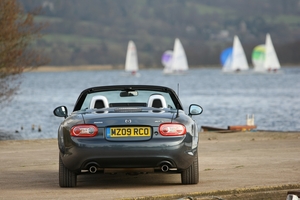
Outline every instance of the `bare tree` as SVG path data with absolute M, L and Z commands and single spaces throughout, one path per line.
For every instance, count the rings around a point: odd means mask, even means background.
M 32 42 L 40 37 L 41 37 L 40 31 L 45 27 L 45 24 L 34 24 L 34 17 L 39 13 L 35 11 L 26 14 L 17 0 L 0 0 L 0 28 L 1 26 L 0 35 L 0 104 L 9 101 L 18 89 L 21 81 L 20 76 L 24 71 L 26 69 L 31 69 L 47 63 L 47 59 L 41 55 L 41 53 L 31 48 Z

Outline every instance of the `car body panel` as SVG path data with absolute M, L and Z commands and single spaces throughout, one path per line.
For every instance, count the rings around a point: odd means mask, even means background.
M 180 101 L 176 94 L 172 89 L 160 86 L 136 85 L 126 85 L 124 86 L 107 86 L 90 88 L 83 91 L 79 96 L 75 105 L 72 113 L 68 116 L 66 107 L 62 106 L 53 111 L 56 116 L 63 116 L 66 118 L 61 124 L 58 129 L 58 144 L 60 152 L 60 161 L 65 168 L 71 173 L 79 174 L 93 167 L 93 171 L 104 171 L 114 172 L 123 169 L 142 171 L 146 171 L 151 168 L 153 172 L 162 172 L 162 165 L 173 170 L 171 172 L 179 173 L 191 166 L 197 156 L 198 142 L 198 129 L 197 125 L 191 116 L 195 113 L 199 114 L 202 112 L 202 108 L 193 104 L 188 115 L 184 112 Z M 92 137 L 71 136 L 72 128 L 81 125 L 91 125 L 97 129 L 97 134 Z M 160 108 L 149 107 L 146 101 L 151 92 L 165 97 L 167 106 Z M 160 126 L 163 124 L 167 126 L 167 131 L 172 128 L 169 127 L 170 124 L 176 124 L 186 129 L 186 134 L 167 136 L 161 134 Z M 98 95 L 105 96 L 105 104 L 109 105 L 100 109 L 90 107 L 93 98 Z M 110 93 L 111 89 L 120 92 L 119 96 Z M 201 108 L 199 112 L 196 108 Z M 137 131 L 135 134 L 131 131 Z

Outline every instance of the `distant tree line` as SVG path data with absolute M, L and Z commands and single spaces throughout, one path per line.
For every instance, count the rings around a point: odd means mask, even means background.
M 266 33 L 270 33 L 281 63 L 300 63 L 300 57 L 293 54 L 300 51 L 299 47 L 300 19 L 300 0 L 253 0 L 249 1 L 231 0 L 184 0 L 128 0 L 124 1 L 118 0 L 88 0 L 84 1 L 80 0 L 65 1 L 57 0 L 19 0 L 27 10 L 40 6 L 43 8 L 39 20 L 51 24 L 43 31 L 47 36 L 35 43 L 38 48 L 44 48 L 51 60 L 50 64 L 55 65 L 111 64 L 116 66 L 124 64 L 128 40 L 132 40 L 136 43 L 140 64 L 148 68 L 161 67 L 161 56 L 165 50 L 172 49 L 175 37 L 180 38 L 188 57 L 189 64 L 194 66 L 207 65 L 219 65 L 219 58 L 221 51 L 232 44 L 233 36 L 238 35 L 246 52 L 249 63 L 251 59 L 251 52 L 255 46 L 264 42 Z

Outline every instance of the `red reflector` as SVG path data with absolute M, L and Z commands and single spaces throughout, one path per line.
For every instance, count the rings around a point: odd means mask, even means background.
M 181 124 L 171 123 L 164 123 L 159 126 L 159 131 L 161 135 L 166 136 L 178 136 L 186 134 L 186 130 L 185 126 Z
M 77 125 L 72 127 L 70 131 L 71 136 L 80 137 L 94 137 L 96 134 L 97 136 L 98 130 L 97 126 L 93 125 L 85 124 L 87 125 Z

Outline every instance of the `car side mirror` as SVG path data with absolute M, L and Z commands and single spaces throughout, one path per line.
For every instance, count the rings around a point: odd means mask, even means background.
M 60 106 L 58 107 L 53 110 L 53 114 L 58 117 L 62 117 L 66 118 L 68 115 L 68 111 L 66 106 Z
M 299 200 L 299 197 L 297 195 L 289 194 L 288 193 L 286 200 Z
M 196 104 L 191 104 L 189 107 L 189 114 L 190 116 L 195 115 L 199 115 L 203 112 L 203 108 L 200 106 Z

